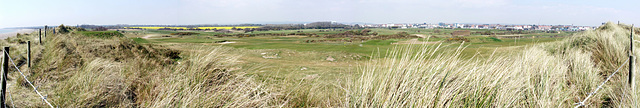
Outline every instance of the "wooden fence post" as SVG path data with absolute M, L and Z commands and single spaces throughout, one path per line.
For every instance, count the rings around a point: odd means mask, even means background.
M 629 60 L 630 58 L 629 63 L 629 71 L 628 82 L 630 86 L 632 89 L 632 91 L 635 87 L 634 80 L 635 80 L 633 74 L 634 76 L 634 62 L 635 58 L 633 54 L 633 47 L 634 49 L 633 45 L 634 41 L 633 34 L 633 25 L 634 27 L 633 23 L 631 27 L 630 38 L 630 45 Z
M 9 47 L 4 47 L 3 56 L 4 54 L 2 61 L 3 59 L 2 70 L 2 94 L 0 96 L 0 102 L 2 103 L 0 107 L 1 108 L 6 108 L 5 100 L 6 92 L 6 82 L 8 70 L 8 64 L 9 58 L 8 60 L 9 54 Z
M 27 41 L 28 47 L 27 51 L 27 55 L 28 57 L 27 58 L 28 66 L 30 69 L 31 65 L 31 41 Z
M 42 44 L 42 29 L 39 29 L 39 43 Z
M 44 29 L 45 33 L 44 31 L 44 36 L 46 39 L 47 33 L 47 29 L 48 29 L 47 25 L 45 25 Z

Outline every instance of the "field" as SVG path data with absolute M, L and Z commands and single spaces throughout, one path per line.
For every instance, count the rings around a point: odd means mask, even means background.
M 258 28 L 261 26 L 239 26 L 235 27 L 236 26 L 232 27 L 124 27 L 127 29 L 149 29 L 153 30 L 164 29 L 230 29 L 235 28 L 239 29 L 254 28 Z
M 235 49 L 227 53 L 235 55 L 242 55 L 238 60 L 243 63 L 237 68 L 257 68 L 257 72 L 248 72 L 244 75 L 252 77 L 279 91 L 291 94 L 286 97 L 294 99 L 286 105 L 293 107 L 320 107 L 343 106 L 342 96 L 346 95 L 343 89 L 348 86 L 349 80 L 361 75 L 360 73 L 354 72 L 373 58 L 380 59 L 376 56 L 386 55 L 392 49 L 413 46 L 421 46 L 423 45 L 393 44 L 413 39 L 370 40 L 353 42 L 334 42 L 306 43 L 305 40 L 321 40 L 326 38 L 320 37 L 295 35 L 279 36 L 231 37 L 217 37 L 212 32 L 189 31 L 200 34 L 187 36 L 166 36 L 172 33 L 184 32 L 186 31 L 159 31 L 150 30 L 146 31 L 134 31 L 127 33 L 130 38 L 140 43 L 168 46 L 174 49 L 190 50 L 211 47 L 226 47 Z M 534 45 L 562 40 L 566 37 L 546 38 L 524 38 L 489 40 L 490 35 L 478 35 L 466 36 L 471 42 L 444 42 L 452 36 L 446 35 L 454 30 L 440 28 L 441 34 L 435 34 L 429 29 L 371 29 L 372 32 L 388 35 L 405 32 L 436 37 L 414 38 L 424 42 L 438 42 L 431 44 L 423 44 L 431 46 L 441 45 L 442 50 L 455 50 L 461 46 L 465 47 L 460 57 L 468 59 L 477 58 L 485 59 L 493 54 L 498 55 L 515 55 L 514 50 L 530 47 Z M 320 32 L 321 29 L 305 29 L 301 30 L 257 31 L 249 34 L 270 33 L 313 33 L 321 35 L 325 35 L 341 33 L 348 30 L 333 30 Z M 569 36 L 569 33 L 556 33 L 555 35 Z M 541 33 L 532 33 L 527 35 L 550 35 Z M 423 47 L 414 47 L 415 50 L 423 50 Z M 504 31 L 491 30 L 495 32 L 508 32 Z M 333 61 L 328 61 L 327 58 L 333 58 Z M 445 54 L 449 52 L 436 52 Z M 219 43 L 223 41 L 228 43 Z
M 46 37 L 43 44 L 34 44 L 34 66 L 29 68 L 22 64 L 17 66 L 23 70 L 29 70 L 28 79 L 35 82 L 53 104 L 60 107 L 572 107 L 590 92 L 627 59 L 624 45 L 628 45 L 629 26 L 607 23 L 595 31 L 550 33 L 542 31 L 517 31 L 466 29 L 473 33 L 467 36 L 450 36 L 456 29 L 386 29 L 375 28 L 367 29 L 314 29 L 238 32 L 225 33 L 217 32 L 179 30 L 82 31 L 72 27 L 55 29 L 69 29 L 70 33 Z M 625 84 L 626 68 L 623 68 L 603 89 L 585 102 L 591 107 L 638 107 L 638 90 L 632 90 Z M 42 102 L 16 73 L 10 73 L 11 80 L 9 90 L 14 92 L 12 105 L 32 107 L 46 107 Z M 25 62 L 24 41 L 38 41 L 34 33 L 6 39 L 0 42 L 3 46 L 10 46 L 16 62 Z
M 211 32 L 191 31 L 200 34 L 187 36 L 182 36 L 160 37 L 163 35 L 168 35 L 172 33 L 178 33 L 178 31 L 151 31 L 132 31 L 129 37 L 142 43 L 165 44 L 187 44 L 198 43 L 198 44 L 215 46 L 219 45 L 247 49 L 287 49 L 297 51 L 328 52 L 336 52 L 358 54 L 368 56 L 372 53 L 386 53 L 386 50 L 398 46 L 390 44 L 410 40 L 409 39 L 372 40 L 357 42 L 335 42 L 313 43 L 305 43 L 304 40 L 320 40 L 324 37 L 316 37 L 292 35 L 290 36 L 262 36 L 242 38 L 232 37 L 218 37 L 212 36 L 221 33 Z M 465 37 L 472 41 L 464 44 L 468 45 L 465 56 L 472 55 L 478 52 L 485 55 L 491 53 L 498 48 L 512 48 L 540 43 L 562 40 L 565 37 L 549 38 L 528 38 L 502 39 L 498 42 L 491 40 L 486 40 L 490 35 L 473 35 Z M 420 41 L 431 42 L 444 41 L 451 37 L 446 35 L 454 30 L 442 29 L 443 33 L 436 35 L 432 35 L 435 34 L 428 31 L 434 31 L 430 29 L 397 29 L 393 30 L 383 29 L 370 29 L 380 34 L 394 34 L 398 32 L 407 32 L 411 34 L 418 34 L 436 37 L 419 38 Z M 318 32 L 321 29 L 304 29 L 302 30 L 261 31 L 257 31 L 249 34 L 269 33 L 282 33 L 286 34 L 293 33 L 300 31 L 304 33 L 313 33 L 321 35 L 342 33 L 347 30 L 341 30 Z M 461 42 L 445 42 L 446 47 L 454 48 L 459 46 Z M 232 44 L 214 44 L 218 41 L 225 41 L 236 42 Z M 543 33 L 532 33 L 527 35 L 545 36 L 551 34 Z M 557 33 L 553 35 L 565 36 L 572 35 L 569 33 Z M 142 39 L 146 36 L 151 36 L 146 39 Z M 481 32 L 486 30 L 477 30 Z M 497 32 L 505 32 L 503 31 L 494 31 Z M 421 33 L 416 32 L 421 30 Z

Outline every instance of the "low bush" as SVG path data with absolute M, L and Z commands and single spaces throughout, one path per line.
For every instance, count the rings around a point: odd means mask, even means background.
M 120 37 L 124 37 L 124 35 L 117 31 L 80 31 L 81 34 L 85 36 L 96 37 L 101 38 L 105 38 Z

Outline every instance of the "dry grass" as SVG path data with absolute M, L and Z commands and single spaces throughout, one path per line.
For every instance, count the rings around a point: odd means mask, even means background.
M 156 45 L 140 45 L 129 39 L 117 37 L 109 39 L 81 36 L 74 31 L 68 34 L 62 34 L 48 37 L 43 46 L 36 46 L 35 63 L 31 70 L 27 72 L 28 78 L 34 82 L 38 89 L 48 96 L 48 100 L 55 106 L 64 107 L 265 107 L 280 105 L 276 93 L 269 92 L 268 88 L 250 78 L 242 74 L 246 72 L 228 70 L 237 64 L 236 59 L 241 55 L 230 55 L 224 53 L 230 49 L 221 47 L 197 49 L 187 55 L 180 55 L 181 52 Z M 11 89 L 16 106 L 33 107 L 46 107 L 25 84 L 24 80 L 14 75 L 11 76 L 17 79 Z M 21 46 L 15 42 L 3 42 L 7 45 Z M 19 56 L 24 56 L 22 52 L 10 52 Z M 27 66 L 20 65 L 25 71 Z M 246 71 L 256 71 L 254 70 L 242 70 Z
M 463 45 L 457 50 L 446 50 L 442 53 L 434 55 L 438 50 L 439 46 L 420 46 L 424 50 L 416 51 L 411 48 L 397 48 L 388 54 L 385 59 L 370 62 L 358 70 L 363 74 L 348 89 L 348 96 L 345 102 L 346 107 L 573 107 L 575 103 L 585 98 L 588 93 L 595 89 L 598 84 L 627 58 L 625 46 L 628 45 L 629 30 L 624 27 L 608 23 L 596 31 L 584 32 L 562 42 L 534 46 L 517 53 L 513 56 L 492 55 L 488 60 L 471 59 L 467 60 L 459 59 L 460 53 L 464 49 Z M 626 83 L 627 70 L 623 69 L 613 80 L 606 84 L 603 90 L 587 101 L 588 107 L 637 107 L 638 92 L 632 92 Z
M 460 57 L 465 48 L 461 46 L 454 50 L 445 49 L 440 45 L 411 45 L 404 47 L 398 47 L 385 55 L 375 58 L 355 70 L 346 70 L 345 74 L 330 75 L 301 71 L 295 74 L 275 74 L 263 79 L 255 80 L 250 76 L 259 74 L 265 69 L 264 64 L 243 64 L 237 52 L 244 52 L 258 60 L 263 60 L 261 53 L 277 50 L 243 50 L 225 47 L 201 48 L 188 49 L 180 51 L 158 45 L 139 44 L 122 37 L 114 37 L 110 39 L 81 36 L 74 31 L 68 34 L 61 34 L 47 38 L 44 45 L 34 45 L 34 66 L 29 70 L 23 65 L 19 65 L 33 81 L 55 106 L 64 107 L 573 107 L 575 103 L 581 100 L 627 59 L 628 26 L 609 23 L 597 30 L 584 32 L 559 42 L 535 45 L 504 55 L 477 56 L 470 59 Z M 588 107 L 640 107 L 638 103 L 640 90 L 631 90 L 626 83 L 627 70 L 626 66 L 593 97 L 587 101 Z M 33 107 L 46 107 L 43 103 L 18 75 L 10 72 L 10 90 L 16 106 Z M 292 65 L 275 65 L 279 66 L 297 66 L 303 63 L 334 63 L 324 61 L 327 53 L 306 53 L 297 55 L 312 55 L 317 58 L 293 57 L 288 53 L 280 53 L 284 58 L 269 60 L 287 62 Z M 19 44 L 25 40 L 35 41 L 35 34 L 21 37 L 15 37 L 0 41 L 0 45 L 12 47 L 11 55 L 15 56 L 16 64 L 24 60 L 24 44 Z M 339 59 L 340 62 L 327 66 L 354 64 L 358 62 Z M 342 71 L 325 69 L 312 71 Z M 351 80 L 350 75 L 358 76 Z M 340 81 L 349 81 L 346 85 Z M 343 58 L 350 58 L 345 54 Z

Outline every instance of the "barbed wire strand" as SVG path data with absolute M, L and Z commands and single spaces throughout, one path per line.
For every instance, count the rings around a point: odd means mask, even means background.
M 9 93 L 7 93 L 10 99 L 12 106 L 12 108 L 15 108 L 15 105 L 12 98 L 10 90 L 11 89 L 7 89 L 7 92 Z M 7 85 L 7 88 L 9 88 L 9 85 Z
M 43 96 L 32 83 L 32 81 L 31 83 L 19 68 L 18 68 L 16 64 L 15 64 L 10 56 L 7 56 L 13 65 L 23 77 L 28 84 L 29 82 L 29 84 L 34 90 L 41 98 L 43 100 L 44 100 L 45 103 L 52 108 L 55 108 L 47 101 L 46 97 Z M 10 55 L 5 51 L 3 49 L 4 54 Z
M 604 84 L 609 81 L 612 76 L 616 74 L 625 64 L 628 64 L 625 62 L 629 61 L 630 58 L 628 59 L 621 65 L 619 67 L 615 72 L 608 76 L 606 80 L 601 83 L 595 90 L 596 91 L 594 91 L 590 93 L 588 93 L 589 95 L 582 101 L 575 104 L 577 105 L 573 108 L 577 108 L 581 106 L 585 106 L 585 104 L 584 103 L 591 97 L 596 93 L 597 93 L 598 90 L 601 89 Z

